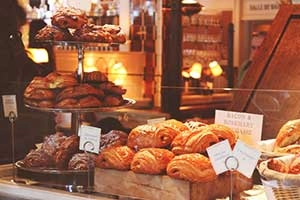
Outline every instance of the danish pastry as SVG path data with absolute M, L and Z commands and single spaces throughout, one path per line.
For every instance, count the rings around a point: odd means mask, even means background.
M 25 90 L 24 93 L 24 97 L 28 99 L 37 100 L 46 100 L 53 99 L 57 96 L 56 95 L 52 90 L 46 89 L 40 89 L 34 88 L 29 85 Z
M 74 8 L 70 7 L 62 7 L 57 10 L 55 14 L 51 17 L 51 21 L 52 25 L 54 25 L 64 29 L 69 28 L 78 29 L 88 22 L 88 19 L 85 12 L 79 9 Z
M 206 126 L 205 126 L 203 130 L 207 130 L 212 132 L 213 133 L 218 137 L 219 141 L 225 140 L 228 139 L 230 145 L 232 146 L 236 143 L 237 137 L 237 136 L 233 130 L 227 126 L 226 125 L 218 124 L 211 124 Z
M 100 146 L 100 152 L 105 149 L 108 148 L 113 147 L 126 145 L 127 141 L 127 137 L 128 137 L 127 133 L 126 133 L 122 131 L 116 130 L 112 130 L 105 134 L 101 135 Z
M 219 140 L 217 136 L 212 132 L 208 130 L 201 130 L 197 129 L 193 131 L 185 131 L 176 136 L 173 141 L 171 145 L 172 147 L 172 152 L 177 155 L 179 154 L 194 153 L 204 153 L 206 150 L 206 148 L 218 142 L 219 142 Z
M 134 156 L 134 151 L 128 147 L 126 146 L 118 146 L 120 147 L 115 147 L 104 149 L 99 155 L 96 159 L 95 164 L 96 162 L 96 167 L 103 168 L 107 168 L 121 170 L 128 170 L 130 169 L 130 165 Z
M 58 94 L 56 98 L 58 102 L 59 101 L 69 98 L 78 98 L 83 97 L 88 95 L 92 95 L 97 97 L 100 98 L 104 96 L 104 92 L 100 89 L 98 89 L 90 85 L 86 84 L 80 84 L 80 85 L 69 87 L 68 87 L 64 89 L 59 93 Z
M 41 148 L 50 155 L 53 156 L 59 148 L 64 140 L 66 139 L 66 137 L 62 132 L 58 132 L 56 133 L 45 137 Z
M 167 174 L 171 177 L 178 179 L 181 179 L 186 180 L 192 182 L 208 182 L 214 180 L 217 176 L 211 164 L 210 160 L 206 157 L 200 154 L 196 153 L 191 153 L 193 154 L 185 154 L 176 156 L 171 160 L 167 166 Z
M 72 40 L 72 36 L 68 29 L 61 29 L 55 26 L 48 25 L 39 30 L 35 36 L 35 39 L 41 41 L 45 40 L 62 41 L 67 41 Z
M 24 166 L 30 168 L 41 168 L 52 167 L 54 163 L 53 160 L 52 156 L 50 156 L 47 152 L 42 149 L 34 149 L 36 150 L 31 150 L 25 157 L 23 160 Z
M 94 163 L 96 156 L 94 154 L 86 153 L 77 153 L 73 155 L 68 163 L 68 169 L 75 170 L 84 170 L 93 169 L 94 167 Z
M 165 172 L 166 170 L 167 165 L 174 156 L 174 154 L 170 151 L 166 149 L 154 148 L 144 148 L 139 151 L 135 154 L 131 163 L 131 170 L 136 173 L 155 174 L 161 174 Z
M 76 30 L 73 34 L 74 39 L 78 41 L 92 42 L 111 43 L 113 40 L 110 33 L 104 30 L 103 30 L 102 26 L 93 24 L 86 24 L 81 28 Z

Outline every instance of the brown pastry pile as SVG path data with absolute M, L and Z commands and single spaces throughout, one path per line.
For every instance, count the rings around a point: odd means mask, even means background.
M 126 146 L 111 147 L 102 151 L 96 159 L 96 167 L 123 170 L 131 170 L 136 173 L 153 174 L 166 174 L 174 178 L 182 179 L 193 182 L 206 182 L 214 180 L 217 177 L 212 167 L 210 160 L 206 157 L 205 152 L 207 147 L 227 138 L 232 146 L 236 143 L 237 138 L 235 133 L 231 129 L 226 126 L 216 124 L 208 125 L 201 123 L 196 123 L 192 126 L 192 122 L 185 123 L 173 119 L 152 125 L 140 125 L 130 131 Z
M 84 74 L 84 78 L 86 83 L 79 84 L 76 79 L 72 74 L 62 74 L 55 72 L 50 73 L 45 77 L 35 77 L 26 88 L 24 92 L 24 100 L 26 104 L 37 107 L 54 108 L 86 108 L 106 106 L 118 106 L 124 103 L 124 100 L 122 96 L 126 93 L 126 90 L 121 87 L 116 85 L 108 80 L 106 76 L 100 72 L 93 72 Z
M 126 43 L 126 37 L 120 27 L 116 25 L 107 25 L 101 26 L 93 24 L 89 24 L 87 16 L 85 12 L 79 9 L 68 7 L 61 7 L 51 18 L 51 24 L 39 30 L 34 39 L 41 41 L 45 40 L 58 41 L 79 41 L 90 42 L 113 43 Z
M 287 163 L 282 160 L 278 159 L 273 159 L 275 158 L 270 159 L 267 164 L 269 169 L 271 169 L 282 173 L 295 174 L 300 174 L 300 155 L 295 155 L 295 157 L 293 157 L 291 161 Z
M 294 119 L 296 120 L 291 120 L 285 123 L 280 129 L 277 135 L 273 151 L 276 152 L 282 153 L 299 154 L 300 152 L 300 119 Z

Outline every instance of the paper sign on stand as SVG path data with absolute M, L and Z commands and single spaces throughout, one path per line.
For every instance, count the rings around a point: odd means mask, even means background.
M 238 135 L 238 138 L 244 142 L 250 145 L 253 145 L 260 141 L 261 141 L 262 130 L 263 120 L 263 115 L 254 114 L 248 113 L 236 112 L 230 111 L 216 110 L 215 117 L 215 123 L 218 124 L 223 124 L 228 126 L 234 130 Z
M 211 161 L 213 167 L 217 175 L 222 173 L 226 171 L 228 171 L 228 169 L 226 165 L 226 159 L 230 157 L 232 154 L 232 150 L 228 141 L 229 140 L 225 140 L 223 141 L 218 143 L 207 148 L 206 150 Z
M 10 117 L 11 113 L 12 113 L 17 117 L 18 113 L 17 115 L 17 110 L 16 95 L 2 95 L 3 108 L 4 112 L 4 116 L 6 117 Z
M 101 129 L 95 127 L 83 125 L 80 127 L 80 136 L 79 149 L 85 151 L 87 151 L 93 153 L 99 153 L 100 140 L 101 134 Z

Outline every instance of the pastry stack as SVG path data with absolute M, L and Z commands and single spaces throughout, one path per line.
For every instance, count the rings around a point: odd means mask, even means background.
M 79 84 L 77 80 L 73 74 L 64 74 L 57 72 L 53 72 L 44 77 L 35 77 L 26 88 L 24 92 L 24 99 L 25 103 L 31 106 L 45 108 L 60 108 L 64 109 L 77 108 L 89 108 L 105 106 L 118 106 L 123 104 L 124 100 L 122 96 L 127 92 L 120 86 L 116 85 L 112 82 L 108 81 L 106 75 L 98 71 L 94 71 L 96 72 L 84 73 L 84 79 L 85 83 Z
M 170 119 L 160 123 L 151 125 L 141 125 L 131 130 L 129 134 L 127 144 L 122 146 L 113 147 L 105 149 L 100 153 L 96 159 L 96 167 L 123 170 L 130 170 L 136 173 L 153 174 L 166 174 L 171 177 L 186 180 L 192 182 L 208 182 L 217 178 L 210 161 L 206 154 L 206 148 L 220 141 L 227 139 L 232 146 L 236 143 L 237 137 L 235 133 L 227 126 L 216 124 L 208 125 L 198 122 L 191 122 L 183 123 L 174 119 Z
M 63 7 L 58 9 L 56 13 L 51 17 L 51 25 L 48 25 L 38 31 L 37 35 L 35 37 L 36 40 L 41 41 L 73 41 L 88 42 L 111 43 L 125 43 L 127 38 L 119 26 L 107 24 L 102 26 L 88 23 L 88 19 L 86 13 L 82 10 L 76 8 L 68 7 Z

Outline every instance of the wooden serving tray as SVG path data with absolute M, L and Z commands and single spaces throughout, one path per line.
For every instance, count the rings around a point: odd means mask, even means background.
M 187 181 L 174 179 L 165 175 L 157 175 L 137 174 L 131 171 L 125 171 L 111 170 L 96 168 L 94 180 L 95 181 L 94 188 L 95 192 L 98 192 L 112 194 L 128 196 L 144 199 L 158 200 L 162 199 L 175 200 L 205 200 L 226 197 L 230 195 L 230 173 L 219 175 L 217 179 L 211 182 L 203 183 L 191 183 Z M 245 177 L 238 173 L 234 172 L 233 175 L 233 196 L 239 196 L 239 193 L 253 187 L 252 180 Z

